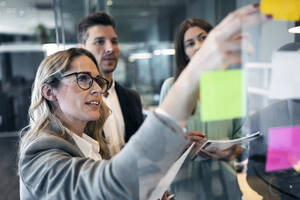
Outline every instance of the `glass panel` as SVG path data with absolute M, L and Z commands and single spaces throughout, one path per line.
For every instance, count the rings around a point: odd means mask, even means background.
M 121 53 L 117 69 L 114 73 L 114 78 L 122 85 L 136 90 L 141 97 L 145 114 L 158 107 L 162 85 L 166 79 L 174 76 L 174 48 L 175 34 L 180 23 L 190 17 L 203 19 L 215 26 L 230 12 L 245 5 L 260 2 L 256 0 L 138 0 L 83 0 L 79 1 L 67 0 L 0 0 L 0 59 L 0 138 L 1 156 L 8 162 L 1 162 L 0 167 L 1 175 L 7 174 L 11 175 L 3 178 L 6 183 L 13 175 L 12 191 L 0 188 L 6 191 L 4 199 L 19 199 L 16 190 L 19 186 L 16 175 L 11 171 L 11 166 L 16 167 L 15 159 L 17 155 L 17 132 L 28 124 L 28 109 L 32 83 L 39 64 L 44 57 L 58 50 L 76 46 L 76 27 L 79 20 L 90 13 L 102 10 L 113 15 L 117 24 L 116 31 L 120 41 L 119 45 Z M 204 160 L 198 159 L 192 160 L 188 157 L 169 188 L 169 192 L 175 195 L 175 199 L 241 199 L 248 200 L 265 198 L 270 199 L 300 199 L 299 179 L 298 174 L 292 167 L 296 165 L 299 160 L 299 151 L 291 141 L 298 141 L 299 127 L 300 123 L 298 110 L 299 98 L 298 91 L 295 85 L 299 84 L 290 73 L 290 79 L 284 79 L 293 90 L 287 98 L 285 89 L 272 91 L 276 98 L 270 95 L 274 86 L 274 67 L 293 66 L 297 61 L 297 57 L 292 57 L 295 62 L 287 62 L 290 60 L 279 59 L 295 55 L 293 51 L 288 55 L 276 54 L 281 47 L 288 43 L 299 42 L 299 36 L 288 32 L 288 28 L 294 27 L 295 21 L 276 20 L 254 28 L 243 30 L 242 34 L 252 42 L 255 52 L 251 55 L 246 55 L 243 48 L 242 63 L 239 67 L 243 72 L 247 97 L 247 114 L 239 119 L 230 119 L 206 122 L 201 121 L 201 105 L 199 101 L 186 127 L 188 131 L 203 131 L 209 140 L 225 140 L 236 139 L 259 130 L 263 135 L 249 144 L 243 144 L 243 154 L 232 161 L 223 161 L 210 159 Z M 285 165 L 277 165 L 274 161 L 274 143 L 279 145 L 281 141 L 285 141 L 283 145 L 287 150 L 281 154 Z M 295 50 L 294 45 L 284 46 L 284 51 Z M 285 140 L 279 140 L 277 135 L 286 135 Z M 284 82 L 276 85 L 275 89 L 286 84 Z
M 17 0 L 1 0 L 0 4 L 0 94 L 0 155 L 1 159 L 0 164 L 0 175 L 1 179 L 0 184 L 1 199 L 15 200 L 19 198 L 19 179 L 17 175 L 18 146 L 19 142 L 19 131 L 28 124 L 28 110 L 30 102 L 31 88 L 35 75 L 37 69 L 40 63 L 45 56 L 46 52 L 43 47 L 43 44 L 56 42 L 55 31 L 55 24 L 52 0 L 40 0 L 42 1 L 28 0 L 23 1 Z

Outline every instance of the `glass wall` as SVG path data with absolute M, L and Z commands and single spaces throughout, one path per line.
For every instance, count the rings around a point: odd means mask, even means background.
M 121 53 L 114 78 L 125 87 L 135 89 L 141 97 L 145 114 L 155 108 L 159 102 L 161 86 L 166 79 L 173 76 L 174 69 L 174 43 L 176 30 L 181 22 L 190 17 L 202 18 L 214 26 L 220 22 L 228 13 L 247 4 L 260 2 L 256 0 L 123 0 L 0 0 L 0 145 L 1 159 L 0 171 L 0 197 L 6 199 L 18 199 L 18 180 L 16 174 L 16 168 L 18 137 L 18 132 L 28 124 L 28 118 L 27 113 L 30 101 L 31 86 L 39 64 L 44 57 L 58 50 L 76 46 L 76 27 L 79 19 L 93 12 L 102 10 L 108 12 L 114 17 L 117 24 L 116 29 L 119 39 Z M 300 42 L 299 36 L 288 32 L 288 29 L 295 26 L 295 21 L 275 20 L 266 24 L 242 31 L 250 37 L 255 50 L 251 56 L 243 54 L 241 67 L 245 75 L 247 98 L 247 113 L 239 119 L 241 123 L 240 136 L 254 130 L 252 121 L 248 117 L 252 114 L 278 101 L 270 93 L 272 86 L 272 76 L 274 64 L 274 54 L 279 48 L 288 43 Z M 245 146 L 245 152 L 240 159 L 234 162 L 213 162 L 203 161 L 204 164 L 185 164 L 173 183 L 170 191 L 175 193 L 178 199 L 196 199 L 201 198 L 193 191 L 197 190 L 203 194 L 216 195 L 215 199 L 226 199 L 232 193 L 239 193 L 239 188 L 235 192 L 229 187 L 237 182 L 244 200 L 261 199 L 258 183 L 252 181 L 249 186 L 246 179 L 247 156 L 249 151 L 249 146 Z M 209 131 L 214 130 L 206 127 L 215 125 L 199 122 L 205 128 L 198 131 L 207 131 L 208 139 L 234 139 L 230 138 L 209 136 Z M 266 186 L 275 187 L 276 195 L 268 199 L 285 199 L 278 192 L 279 185 L 273 186 L 269 181 L 276 176 L 270 176 Z M 291 127 L 296 126 L 298 122 L 279 125 Z M 296 173 L 290 169 L 279 173 Z M 210 183 L 213 187 L 196 186 Z M 192 189 L 188 189 L 182 193 L 185 184 Z M 265 119 L 259 119 L 259 124 L 264 124 Z M 296 175 L 290 177 L 300 180 Z M 289 196 L 288 188 L 284 194 Z M 180 195 L 190 193 L 184 198 Z M 200 196 L 204 199 L 208 199 L 206 195 Z M 287 183 L 288 187 L 294 187 L 292 184 Z M 275 124 L 268 128 L 276 128 Z M 236 176 L 236 170 L 241 173 Z M 200 169 L 195 176 L 196 169 Z M 217 120 L 216 124 L 223 123 Z M 230 173 L 235 175 L 228 177 Z M 264 140 L 268 140 L 265 135 Z

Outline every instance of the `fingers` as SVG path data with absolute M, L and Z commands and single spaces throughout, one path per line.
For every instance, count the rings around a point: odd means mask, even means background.
M 259 7 L 258 7 L 254 5 L 248 5 L 246 6 L 241 8 L 230 13 L 222 20 L 218 26 L 219 28 L 223 28 L 229 25 L 227 24 L 230 24 L 230 21 L 234 19 L 241 17 L 239 16 L 249 15 L 257 13 L 259 13 Z
M 168 191 L 165 191 L 162 198 L 160 199 L 163 200 L 170 200 L 174 198 L 176 196 L 173 194 L 169 195 Z M 159 198 L 158 200 L 160 200 Z
M 188 138 L 190 142 L 191 143 L 195 142 L 195 145 L 192 151 L 192 152 L 196 153 L 198 150 L 207 140 L 206 136 L 204 132 L 196 131 L 191 131 L 193 132 L 188 132 Z
M 232 35 L 240 33 L 242 30 L 243 29 L 248 28 L 253 26 L 264 22 L 268 20 L 269 18 L 264 15 L 260 13 L 256 13 L 246 16 L 239 16 L 228 21 L 228 23 L 224 24 L 220 27 L 216 27 L 221 30 L 216 33 L 216 39 L 219 41 L 225 40 L 230 38 Z
M 241 57 L 240 53 L 241 49 L 241 41 L 239 40 L 235 41 L 225 41 L 220 44 L 220 51 L 221 51 L 223 56 L 223 60 L 222 62 L 223 64 L 221 68 L 222 69 L 224 70 L 228 68 L 229 66 L 239 64 L 241 63 Z
M 249 35 L 245 33 L 246 34 L 236 34 L 232 36 L 229 40 L 227 40 L 220 42 L 220 50 L 224 52 L 238 52 L 242 50 L 246 52 L 248 54 L 250 54 L 254 52 L 254 48 L 250 41 L 250 37 Z
M 225 161 L 229 160 L 229 159 L 233 153 L 235 151 L 233 150 L 235 149 L 231 148 L 225 150 L 221 150 L 218 148 L 216 148 L 215 151 L 218 157 L 218 159 L 223 160 L 227 160 Z
M 235 11 L 230 14 L 218 25 L 209 33 L 207 38 L 203 44 L 202 48 L 195 54 L 187 66 L 192 66 L 191 68 L 201 73 L 214 70 L 225 69 L 232 65 L 237 65 L 241 63 L 241 55 L 242 49 L 244 54 L 251 54 L 255 51 L 249 40 L 245 35 L 241 35 L 242 29 L 261 23 L 269 19 L 267 16 L 260 13 L 258 6 L 250 5 L 239 9 Z
M 225 59 L 224 59 L 225 61 L 222 66 L 222 69 L 225 70 L 229 68 L 230 66 L 240 64 L 241 62 L 241 55 L 239 54 L 226 53 L 225 55 Z
M 194 141 L 198 143 L 202 143 L 201 144 L 205 142 L 207 140 L 206 136 L 204 132 L 196 131 L 192 131 L 194 132 L 189 132 L 188 135 L 189 140 Z
M 220 150 L 222 149 L 216 148 L 215 147 L 214 152 L 209 152 L 205 150 L 200 150 L 198 154 L 202 156 L 208 157 L 212 159 L 215 159 L 227 161 L 235 159 L 242 151 L 242 148 L 240 146 L 236 145 L 233 146 L 225 150 Z
M 235 151 L 234 152 L 236 158 L 238 156 L 242 153 L 243 149 L 241 146 L 237 145 L 235 145 Z
M 225 40 L 229 38 L 234 34 L 241 32 L 242 28 L 246 28 L 262 23 L 271 19 L 271 17 L 267 15 L 261 14 L 259 10 L 259 7 L 253 5 L 249 5 L 235 11 L 231 13 L 215 28 L 216 32 L 216 39 L 219 41 Z
M 239 9 L 233 12 L 234 14 L 239 15 L 244 15 L 254 13 L 259 12 L 259 4 L 249 4 L 251 5 L 247 5 L 243 7 L 242 7 Z
M 205 150 L 201 149 L 198 153 L 198 155 L 204 158 L 211 159 L 219 159 L 219 156 L 213 152 L 209 152 Z
M 230 66 L 232 65 L 236 65 L 241 63 L 241 54 L 242 50 L 245 54 L 250 55 L 254 54 L 254 48 L 250 41 L 249 36 L 245 34 L 244 35 L 236 34 L 238 35 L 233 35 L 231 40 L 225 40 L 227 41 L 220 42 L 220 50 L 223 54 L 223 64 L 222 69 L 226 69 Z
M 233 19 L 236 19 L 245 16 L 249 16 L 254 15 L 260 13 L 259 6 L 258 7 L 256 3 L 255 5 L 248 5 L 238 9 L 228 14 L 221 22 L 218 26 L 222 27 L 220 28 L 227 27 Z
M 296 172 L 300 172 L 300 158 L 297 156 L 293 154 L 289 154 L 287 157 L 287 161 L 291 164 Z
M 242 44 L 241 40 L 232 40 L 234 41 L 230 40 L 232 41 L 224 41 L 220 42 L 220 50 L 225 53 L 228 52 L 240 51 L 241 49 L 241 44 Z
M 188 136 L 193 136 L 206 137 L 206 134 L 204 132 L 196 131 L 190 131 L 192 132 L 188 132 Z
M 300 161 L 297 162 L 297 163 L 293 165 L 293 167 L 296 172 L 300 172 Z
M 235 159 L 242 151 L 242 148 L 240 146 L 236 145 L 235 145 L 230 148 L 222 151 L 221 155 L 222 157 L 220 159 L 228 161 L 231 160 Z M 220 153 L 219 151 L 218 153 Z
M 165 191 L 161 199 L 161 200 L 168 200 L 168 191 Z M 160 200 L 160 199 L 156 199 L 159 200 Z
M 250 40 L 251 39 L 247 39 L 247 38 L 243 40 L 242 41 L 242 50 L 245 54 L 249 55 L 253 55 L 255 51 L 255 49 Z
M 190 140 L 197 142 L 205 142 L 207 140 L 206 137 L 199 136 L 193 135 L 189 135 L 191 136 L 188 136 Z

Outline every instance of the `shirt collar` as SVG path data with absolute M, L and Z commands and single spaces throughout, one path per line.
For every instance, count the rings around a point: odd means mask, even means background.
M 65 126 L 65 128 L 69 134 L 70 134 L 77 145 L 83 154 L 87 157 L 89 157 L 91 155 L 92 151 L 97 152 L 99 153 L 99 149 L 100 150 L 98 142 L 83 132 L 82 137 L 79 136 L 67 128 Z
M 113 78 L 112 83 L 112 84 L 108 91 L 108 92 L 112 91 L 115 87 L 115 82 Z
M 111 86 L 107 91 L 108 94 L 107 95 L 103 95 L 104 100 L 105 99 L 109 98 L 109 96 L 113 96 L 110 94 L 114 93 L 115 89 L 115 82 L 116 81 L 112 80 L 112 85 Z
M 79 136 L 69 129 L 64 126 L 60 127 L 57 123 L 52 120 L 50 120 L 50 122 L 47 127 L 47 132 L 61 137 L 70 142 L 74 145 L 77 145 L 81 152 L 85 157 L 91 157 L 91 155 L 95 154 L 101 158 L 100 153 L 99 155 L 100 149 L 98 142 L 89 136 L 87 134 L 83 133 L 82 137 Z M 62 128 L 65 129 L 65 134 L 62 134 Z M 99 158 L 95 158 L 95 160 L 97 159 Z

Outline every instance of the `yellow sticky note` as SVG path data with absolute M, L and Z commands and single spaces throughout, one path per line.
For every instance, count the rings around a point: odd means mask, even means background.
M 283 20 L 287 20 L 298 21 L 300 18 L 300 0 L 261 0 L 260 7 L 261 12 L 265 14 L 271 14 L 273 17 L 273 19 Z
M 201 121 L 211 121 L 224 120 L 242 117 L 246 115 L 246 93 L 245 82 L 242 69 L 237 69 L 235 70 L 217 71 L 202 73 L 200 80 L 200 98 L 201 106 L 200 110 L 201 116 Z

